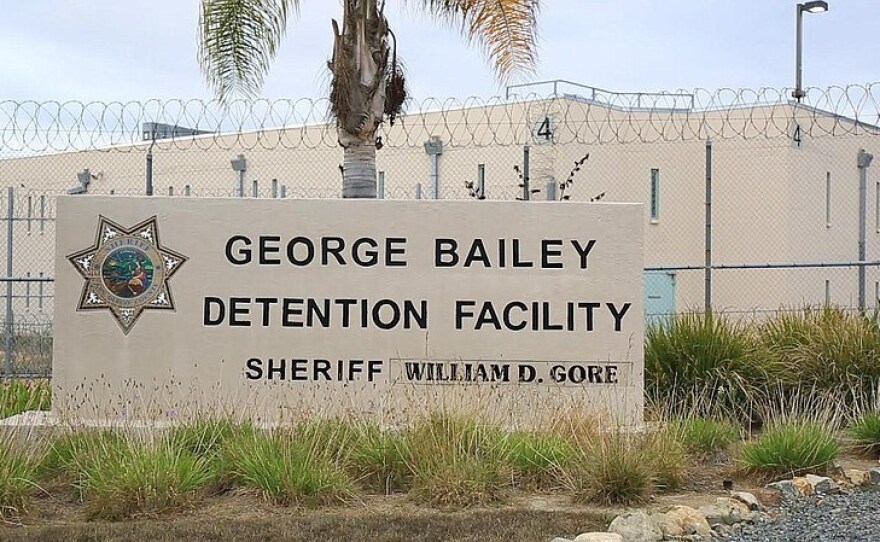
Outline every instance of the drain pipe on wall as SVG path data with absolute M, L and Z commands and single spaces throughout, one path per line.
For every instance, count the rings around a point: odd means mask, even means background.
M 433 199 L 439 199 L 439 157 L 443 151 L 443 144 L 441 139 L 437 136 L 432 136 L 429 140 L 424 143 L 424 149 L 430 160 L 430 178 L 432 190 L 432 195 Z

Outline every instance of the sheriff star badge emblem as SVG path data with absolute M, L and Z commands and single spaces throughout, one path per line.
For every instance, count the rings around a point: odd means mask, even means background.
M 168 281 L 187 260 L 185 256 L 162 246 L 160 242 L 157 220 L 155 216 L 130 228 L 123 227 L 102 216 L 99 220 L 95 242 L 93 246 L 68 256 L 69 260 L 85 280 L 77 311 L 106 310 L 110 311 L 126 336 L 145 310 L 174 310 L 174 303 Z

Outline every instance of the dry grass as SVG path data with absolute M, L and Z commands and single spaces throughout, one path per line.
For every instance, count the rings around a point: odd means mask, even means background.
M 114 523 L 83 521 L 78 506 L 43 500 L 37 501 L 32 508 L 33 515 L 24 526 L 0 525 L 0 541 L 21 542 L 54 542 L 60 540 L 118 541 L 129 540 L 210 542 L 227 541 L 312 542 L 316 540 L 358 540 L 382 542 L 531 542 L 551 539 L 558 535 L 573 538 L 582 531 L 604 530 L 604 516 L 581 509 L 558 511 L 546 510 L 538 511 L 522 506 L 439 513 L 410 504 L 404 497 L 379 497 L 353 508 L 324 508 L 317 510 L 299 510 L 295 514 L 284 508 L 268 507 L 256 498 L 244 495 L 227 495 L 208 500 L 202 508 L 188 513 Z

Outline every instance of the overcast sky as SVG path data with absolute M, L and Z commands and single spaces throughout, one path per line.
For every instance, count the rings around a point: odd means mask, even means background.
M 540 25 L 540 54 L 538 74 L 528 80 L 564 79 L 617 91 L 654 91 L 695 88 L 790 86 L 794 83 L 795 0 L 545 0 Z M 211 98 L 211 92 L 202 78 L 196 59 L 198 0 L 3 0 L 0 21 L 0 100 L 141 100 L 151 98 Z M 456 31 L 439 25 L 411 7 L 419 0 L 408 0 L 409 8 L 401 10 L 402 0 L 389 0 L 388 18 L 398 37 L 400 51 L 407 65 L 411 92 L 415 99 L 502 95 L 505 87 L 495 80 L 479 50 L 466 46 Z M 880 0 L 831 0 L 829 13 L 805 16 L 804 81 L 809 87 L 880 81 Z M 342 15 L 338 0 L 304 0 L 301 15 L 292 24 L 262 93 L 269 98 L 321 97 L 327 93 L 326 61 L 331 47 L 330 18 Z

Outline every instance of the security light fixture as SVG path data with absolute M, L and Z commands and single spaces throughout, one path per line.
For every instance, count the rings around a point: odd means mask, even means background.
M 796 49 L 796 81 L 795 88 L 792 92 L 792 96 L 799 102 L 804 98 L 806 94 L 802 87 L 802 70 L 803 12 L 814 13 L 823 13 L 829 10 L 828 2 L 823 0 L 816 0 L 797 5 L 797 26 Z
M 811 13 L 822 13 L 828 11 L 829 7 L 827 2 L 823 0 L 818 0 L 814 1 L 808 2 L 799 6 L 802 10 Z

